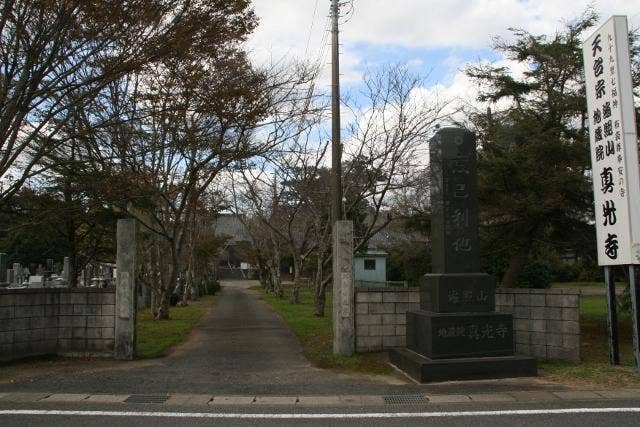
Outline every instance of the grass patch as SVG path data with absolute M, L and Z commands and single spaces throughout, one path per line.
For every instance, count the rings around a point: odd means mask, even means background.
M 332 329 L 332 293 L 327 291 L 326 312 L 324 317 L 318 317 L 314 316 L 313 292 L 308 288 L 303 286 L 300 291 L 300 304 L 291 304 L 287 297 L 281 299 L 272 294 L 265 292 L 260 286 L 252 287 L 262 293 L 264 300 L 282 315 L 301 342 L 305 357 L 316 367 L 341 371 L 371 374 L 390 374 L 393 369 L 388 365 L 384 354 L 380 353 L 357 354 L 351 357 L 337 356 L 333 354 L 332 345 L 333 334 Z M 289 295 L 289 285 L 285 285 L 285 295 Z
M 578 288 L 601 289 L 604 291 L 605 287 L 604 282 L 551 282 L 551 288 Z M 616 282 L 616 289 L 624 289 L 626 286 L 626 282 Z
M 632 344 L 632 326 L 630 316 L 619 314 L 618 324 L 620 357 L 620 366 L 611 366 L 608 361 L 608 352 L 607 311 L 605 296 L 584 296 L 580 297 L 581 358 L 581 363 L 557 362 L 550 362 L 540 363 L 540 375 L 548 379 L 565 383 L 598 388 L 636 387 L 640 385 L 640 374 L 635 369 Z
M 539 375 L 544 379 L 575 386 L 601 389 L 608 388 L 636 387 L 640 386 L 640 374 L 635 370 L 632 346 L 632 329 L 630 317 L 619 315 L 619 330 L 621 365 L 612 367 L 608 362 L 608 352 L 606 320 L 607 307 L 604 296 L 581 296 L 580 308 L 581 330 L 581 355 L 582 359 L 581 363 L 561 362 L 539 362 Z M 301 304 L 293 305 L 288 302 L 288 298 L 280 299 L 271 294 L 267 294 L 259 285 L 252 288 L 261 292 L 265 300 L 281 314 L 301 341 L 305 355 L 311 363 L 318 367 L 353 372 L 387 374 L 392 372 L 382 354 L 358 354 L 350 358 L 335 356 L 332 352 L 332 340 L 331 293 L 327 292 L 327 310 L 326 317 L 320 318 L 313 316 L 313 294 L 307 289 L 301 288 Z M 285 296 L 290 291 L 287 286 Z
M 137 335 L 136 356 L 139 358 L 149 358 L 163 356 L 169 348 L 184 341 L 193 327 L 200 322 L 214 301 L 214 297 L 210 295 L 206 295 L 195 301 L 190 301 L 188 306 L 184 307 L 172 307 L 170 313 L 171 319 L 167 320 L 157 321 L 153 320 L 153 315 L 150 309 L 146 309 L 139 313 L 137 324 Z

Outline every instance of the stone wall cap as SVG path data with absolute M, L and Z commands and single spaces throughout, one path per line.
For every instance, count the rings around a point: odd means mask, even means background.
M 518 288 L 496 288 L 495 291 L 496 294 L 533 294 L 556 295 L 580 295 L 580 289 L 570 288 L 560 288 L 540 289 Z
M 18 289 L 4 288 L 0 288 L 0 295 L 15 294 L 40 294 L 57 293 L 61 294 L 68 293 L 115 293 L 115 286 L 105 288 L 33 288 L 24 288 Z
M 570 288 L 558 288 L 558 290 L 561 290 L 563 295 L 579 295 L 581 294 L 581 290 L 580 289 Z
M 356 293 L 361 292 L 419 292 L 421 288 L 417 287 L 407 287 L 409 288 L 399 287 L 396 288 L 392 287 L 356 287 Z
M 495 289 L 495 293 L 514 294 L 526 294 L 530 293 L 530 289 L 516 288 L 504 288 L 498 287 Z

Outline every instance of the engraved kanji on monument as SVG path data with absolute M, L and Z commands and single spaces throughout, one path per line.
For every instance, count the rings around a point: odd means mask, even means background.
M 535 375 L 537 371 L 534 358 L 514 355 L 513 322 L 512 314 L 495 313 L 495 281 L 492 276 L 480 272 L 478 226 L 477 176 L 476 165 L 476 143 L 474 134 L 462 129 L 446 128 L 441 130 L 430 140 L 432 259 L 432 273 L 424 275 L 420 286 L 421 310 L 407 312 L 406 343 L 408 349 L 394 349 L 390 354 L 391 362 L 419 381 L 431 381 L 453 379 L 490 378 Z

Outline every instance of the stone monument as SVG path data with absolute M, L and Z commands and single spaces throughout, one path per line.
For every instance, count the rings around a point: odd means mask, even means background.
M 19 263 L 13 263 L 14 279 L 12 282 L 14 285 L 18 285 L 18 286 L 22 285 L 22 284 L 24 280 L 24 272 L 21 264 Z
M 475 136 L 470 132 L 455 128 L 446 128 L 439 131 L 430 142 L 432 230 L 432 273 L 422 278 L 420 310 L 407 313 L 406 348 L 393 349 L 389 355 L 392 363 L 420 382 L 526 376 L 537 375 L 535 358 L 514 355 L 513 322 L 512 315 L 495 313 L 495 281 L 492 276 L 480 272 Z
M 62 279 L 66 282 L 69 283 L 70 275 L 70 258 L 68 257 L 64 257 L 63 260 L 63 267 L 61 275 Z

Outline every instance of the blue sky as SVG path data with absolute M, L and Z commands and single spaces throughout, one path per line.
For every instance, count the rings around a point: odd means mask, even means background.
M 492 37 L 510 37 L 509 27 L 523 28 L 535 34 L 552 34 L 562 27 L 562 21 L 574 19 L 579 16 L 590 6 L 605 19 L 614 14 L 628 15 L 630 28 L 640 28 L 640 0 L 445 0 L 344 0 L 343 10 L 346 15 L 341 21 L 341 67 L 343 92 L 356 87 L 366 71 L 387 64 L 406 64 L 415 72 L 425 77 L 424 87 L 428 90 L 438 86 L 440 92 L 453 99 L 463 96 L 473 97 L 473 84 L 467 80 L 462 71 L 466 64 L 482 60 L 513 66 L 491 48 Z M 249 43 L 255 63 L 263 64 L 283 58 L 317 60 L 325 64 L 321 84 L 329 88 L 330 53 L 327 29 L 330 0 L 253 0 L 254 7 L 261 23 Z

